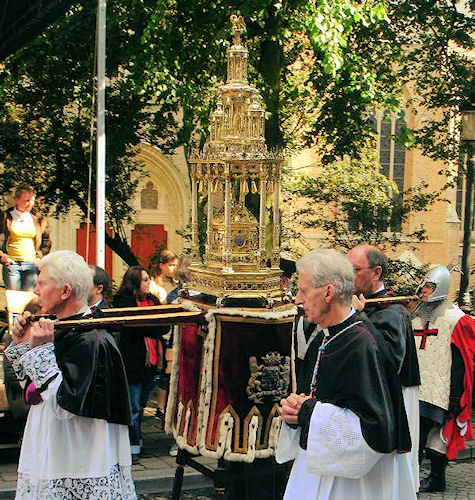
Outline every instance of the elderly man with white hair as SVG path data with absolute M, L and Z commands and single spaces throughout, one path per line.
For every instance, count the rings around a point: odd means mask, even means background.
M 43 318 L 30 324 L 24 317 L 18 317 L 12 332 L 13 342 L 5 351 L 32 405 L 28 417 L 18 467 L 17 499 L 79 498 L 84 499 L 135 499 L 136 495 L 131 473 L 131 457 L 127 425 L 132 421 L 125 373 L 121 356 L 110 334 L 102 330 L 91 329 L 87 331 L 71 328 L 54 329 L 53 321 Z M 60 320 L 81 318 L 91 313 L 86 301 L 92 286 L 92 276 L 83 258 L 71 251 L 56 251 L 43 258 L 39 265 L 40 272 L 35 290 L 42 313 L 53 314 Z
M 308 321 L 319 325 L 322 330 L 308 349 L 298 380 L 298 391 L 281 401 L 282 430 L 276 452 L 277 461 L 282 462 L 295 459 L 285 493 L 285 499 L 311 500 L 322 499 L 383 500 L 415 499 L 416 495 L 408 454 L 411 444 L 407 419 L 396 367 L 383 338 L 351 305 L 354 286 L 353 267 L 346 257 L 334 250 L 314 250 L 297 262 L 298 288 L 296 303 L 304 309 Z

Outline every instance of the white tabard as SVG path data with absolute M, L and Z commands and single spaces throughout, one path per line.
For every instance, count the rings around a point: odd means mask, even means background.
M 312 414 L 309 431 L 307 450 L 302 449 L 299 445 L 300 428 L 294 429 L 283 423 L 276 453 L 276 460 L 280 463 L 295 459 L 285 493 L 284 500 L 415 500 L 416 496 L 409 454 L 399 454 L 395 452 L 387 454 L 378 453 L 369 447 L 363 438 L 359 418 L 350 410 L 337 407 L 328 403 L 317 402 Z
M 17 500 L 40 500 L 61 499 L 108 500 L 113 498 L 125 500 L 135 499 L 136 495 L 131 473 L 131 458 L 128 429 L 125 425 L 111 424 L 104 420 L 77 416 L 65 410 L 58 405 L 56 398 L 57 391 L 62 379 L 54 354 L 53 343 L 42 345 L 30 350 L 26 342 L 18 345 L 11 344 L 5 351 L 20 381 L 24 381 L 28 375 L 37 388 L 47 386 L 41 393 L 43 401 L 30 408 L 21 449 L 18 469 Z

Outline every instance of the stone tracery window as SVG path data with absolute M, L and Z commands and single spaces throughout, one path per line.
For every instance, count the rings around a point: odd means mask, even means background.
M 394 231 L 401 231 L 402 227 L 402 193 L 404 189 L 405 154 L 407 149 L 395 140 L 401 128 L 406 125 L 405 117 L 403 112 L 390 114 L 383 111 L 378 111 L 375 115 L 374 123 L 377 134 L 377 146 L 380 156 L 381 172 L 389 179 L 395 182 L 399 192 L 393 194 L 394 204 L 393 210 L 383 222 L 387 229 Z M 382 231 L 386 228 L 381 227 Z
M 380 159 L 380 171 L 389 179 L 395 182 L 399 191 L 392 194 L 394 202 L 391 212 L 377 213 L 376 217 L 370 218 L 371 222 L 376 224 L 379 231 L 401 231 L 402 227 L 402 193 L 404 189 L 405 154 L 407 149 L 395 140 L 395 139 L 401 127 L 405 126 L 405 118 L 403 113 L 395 114 L 391 114 L 381 111 L 377 111 L 372 118 L 374 129 L 377 134 L 376 147 L 379 153 Z M 365 220 L 364 214 L 368 207 L 363 207 L 359 210 L 353 207 L 349 213 L 348 228 L 353 231 L 357 231 L 361 228 L 362 220 Z

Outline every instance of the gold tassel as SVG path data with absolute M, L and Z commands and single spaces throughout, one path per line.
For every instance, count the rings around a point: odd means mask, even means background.
M 253 181 L 252 179 L 251 184 L 251 192 L 254 194 L 256 194 L 258 191 L 257 185 L 254 179 Z

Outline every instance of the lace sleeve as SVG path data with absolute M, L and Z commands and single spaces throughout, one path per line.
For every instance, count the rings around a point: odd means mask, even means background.
M 29 346 L 28 341 L 16 344 L 12 342 L 4 351 L 5 356 L 9 359 L 12 364 L 12 367 L 19 381 L 22 382 L 26 379 L 26 374 L 23 365 L 20 361 L 20 358 L 29 350 Z
M 35 347 L 27 352 L 20 358 L 20 363 L 23 365 L 26 375 L 28 375 L 40 392 L 44 391 L 50 381 L 60 373 L 54 353 L 54 346 L 52 342 Z
M 295 459 L 299 451 L 300 428 L 294 429 L 290 427 L 285 423 L 283 421 L 280 432 L 279 439 L 276 450 L 276 461 L 279 463 L 284 463 L 290 460 Z
M 360 420 L 351 410 L 335 406 L 331 404 L 318 402 L 315 406 L 311 419 L 308 438 L 307 459 L 308 457 L 307 468 L 308 473 L 336 476 L 354 479 L 360 478 L 369 472 L 383 454 L 373 451 L 365 441 L 361 431 Z

